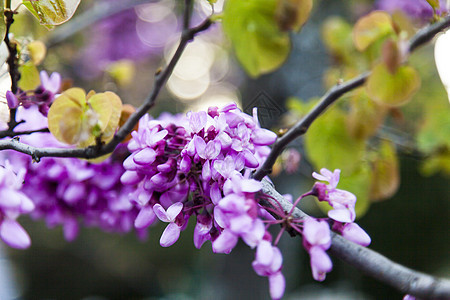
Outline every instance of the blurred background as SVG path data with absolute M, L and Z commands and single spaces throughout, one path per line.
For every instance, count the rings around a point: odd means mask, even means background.
M 134 235 L 109 234 L 93 228 L 85 228 L 74 242 L 65 242 L 61 228 L 49 230 L 43 222 L 33 222 L 25 217 L 20 220 L 32 238 L 32 247 L 23 251 L 0 247 L 0 299 L 259 299 L 269 299 L 267 278 L 257 277 L 251 266 L 255 253 L 241 242 L 230 255 L 212 254 L 209 243 L 198 250 L 194 248 L 192 240 L 193 223 L 181 236 L 177 243 L 168 248 L 161 248 L 158 241 L 164 227 L 153 227 L 147 241 L 141 241 Z M 182 0 L 157 0 L 135 6 L 138 0 L 104 1 L 83 0 L 73 19 L 49 32 L 24 10 L 19 13 L 12 28 L 17 39 L 42 40 L 48 46 L 47 55 L 40 69 L 60 72 L 66 84 L 101 91 L 108 90 L 116 92 L 126 102 L 138 106 L 150 91 L 156 69 L 165 65 L 173 53 L 180 35 L 182 8 Z M 285 128 L 298 118 L 290 103 L 320 97 L 326 90 L 325 75 L 336 62 L 322 40 L 323 23 L 331 16 L 339 16 L 352 24 L 362 15 L 374 9 L 373 1 L 317 1 L 310 19 L 299 33 L 292 33 L 292 51 L 286 63 L 276 71 L 255 79 L 247 76 L 234 57 L 230 45 L 218 24 L 198 36 L 187 48 L 151 113 L 155 118 L 163 111 L 178 113 L 237 102 L 243 110 L 251 113 L 252 106 L 259 106 L 261 125 L 273 129 Z M 384 129 L 397 147 L 400 184 L 396 193 L 381 202 L 372 203 L 358 222 L 372 237 L 370 248 L 399 263 L 420 271 L 448 277 L 450 273 L 448 222 L 450 193 L 448 175 L 442 172 L 422 172 L 423 155 L 415 149 L 414 139 L 407 130 L 410 125 L 400 126 L 386 125 Z M 285 235 L 279 244 L 284 258 L 283 272 L 287 280 L 285 299 L 401 299 L 403 295 L 391 288 L 372 279 L 333 257 L 334 269 L 321 284 L 312 279 L 308 256 L 302 247 L 301 240 Z M 280 161 L 278 170 L 272 178 L 279 192 L 291 194 L 295 198 L 312 187 L 311 174 L 315 169 L 305 156 L 302 139 L 292 145 L 293 156 L 285 155 L 284 161 L 299 161 L 298 168 L 289 169 Z M 423 89 L 413 101 L 428 101 L 427 87 L 438 89 L 440 83 L 435 70 L 431 45 L 419 50 L 412 58 L 414 65 L 423 72 Z M 212 12 L 208 1 L 195 1 L 193 24 L 198 24 Z M 314 216 L 322 212 L 312 199 L 305 199 L 301 207 Z M 414 116 L 418 109 L 412 104 L 403 109 L 404 119 Z M 433 93 L 434 101 L 443 101 L 449 110 L 445 90 Z M 218 0 L 214 7 L 215 12 L 221 13 L 224 1 Z

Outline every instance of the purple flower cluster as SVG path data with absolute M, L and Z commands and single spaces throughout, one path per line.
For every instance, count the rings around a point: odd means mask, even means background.
M 20 166 L 28 169 L 21 191 L 30 198 L 36 208 L 30 215 L 35 219 L 45 219 L 49 227 L 63 225 L 65 239 L 70 241 L 76 238 L 79 231 L 80 224 L 87 226 L 96 226 L 103 230 L 123 233 L 133 230 L 133 224 L 139 210 L 128 201 L 128 195 L 131 191 L 132 187 L 120 184 L 120 178 L 124 171 L 122 164 L 124 158 L 128 153 L 121 145 L 111 157 L 99 164 L 95 164 L 75 158 L 44 158 L 38 163 L 31 163 L 30 157 L 16 152 L 1 151 L 2 157 L 6 156 L 16 168 Z M 20 107 L 17 112 L 17 119 L 25 122 L 18 125 L 16 130 L 30 130 L 34 128 L 42 128 L 46 126 L 46 119 L 38 110 L 35 105 L 27 109 Z M 68 147 L 58 142 L 50 133 L 36 133 L 22 137 L 21 142 L 37 147 Z M 138 234 L 146 233 L 139 230 Z
M 15 95 L 11 91 L 7 91 L 6 95 L 8 106 L 11 108 L 17 108 L 20 104 L 27 109 L 33 105 L 37 105 L 42 115 L 47 116 L 48 111 L 51 104 L 54 100 L 56 95 L 59 91 L 61 84 L 61 77 L 59 73 L 55 72 L 49 77 L 46 71 L 40 71 L 40 79 L 41 83 L 35 90 L 29 91 L 25 91 L 19 90 Z
M 124 233 L 132 230 L 134 220 L 137 215 L 137 211 L 128 200 L 128 196 L 131 187 L 124 187 L 119 180 L 123 172 L 122 162 L 109 159 L 99 164 L 90 164 L 89 162 L 73 158 L 44 158 L 40 163 L 30 165 L 22 191 L 31 198 L 36 208 L 30 215 L 35 219 L 45 219 L 48 226 L 53 227 L 63 225 L 65 240 L 72 241 L 77 237 L 79 230 L 79 223 L 90 227 L 94 226 L 106 231 Z
M 425 0 L 378 0 L 375 5 L 376 9 L 384 10 L 390 12 L 401 11 L 405 13 L 409 16 L 419 21 L 429 22 L 432 18 L 434 13 L 433 9 L 429 3 Z M 440 8 L 435 12 L 439 15 L 441 15 L 449 10 L 449 7 L 447 7 L 446 0 L 440 0 Z
M 23 249 L 29 247 L 31 243 L 30 237 L 27 233 L 16 220 L 21 214 L 29 213 L 34 209 L 34 205 L 28 197 L 24 193 L 20 191 L 26 171 L 25 169 L 21 168 L 19 172 L 15 173 L 9 161 L 5 161 L 4 165 L 0 165 L 0 237 L 5 243 L 14 248 Z
M 281 273 L 282 257 L 278 249 L 270 244 L 270 235 L 266 231 L 255 195 L 262 187 L 261 183 L 249 178 L 250 172 L 259 166 L 267 156 L 270 150 L 267 146 L 275 142 L 276 136 L 273 132 L 260 128 L 257 118 L 246 115 L 232 103 L 222 108 L 210 107 L 207 112 L 189 112 L 186 117 L 170 118 L 166 117 L 161 120 L 152 120 L 147 116 L 141 119 L 138 131 L 132 133 L 133 138 L 127 147 L 132 154 L 124 161 L 125 172 L 121 179 L 124 184 L 137 185 L 137 189 L 131 194 L 131 200 L 141 209 L 135 221 L 136 228 L 146 228 L 158 219 L 168 224 L 160 239 L 161 246 L 166 247 L 175 243 L 186 226 L 190 217 L 195 216 L 194 244 L 198 249 L 207 241 L 211 241 L 213 251 L 217 253 L 230 253 L 240 238 L 251 248 L 257 248 L 257 254 L 253 266 L 258 275 L 269 277 L 271 294 L 275 300 L 282 297 L 284 290 L 284 278 Z

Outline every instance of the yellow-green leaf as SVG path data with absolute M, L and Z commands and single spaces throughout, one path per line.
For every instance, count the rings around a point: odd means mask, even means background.
M 286 31 L 290 30 L 299 31 L 303 25 L 308 19 L 312 9 L 313 4 L 312 0 L 278 0 L 276 12 L 276 20 L 281 30 Z
M 28 44 L 27 47 L 31 60 L 32 61 L 34 65 L 38 65 L 42 62 L 46 55 L 46 47 L 44 43 L 40 41 L 33 41 Z
M 63 23 L 67 21 L 72 17 L 76 10 L 81 0 L 37 0 L 33 1 L 23 1 L 23 4 L 38 18 L 39 22 L 43 25 L 58 25 Z
M 110 117 L 106 127 L 105 128 L 103 132 L 102 139 L 106 142 L 107 142 L 112 139 L 113 135 L 114 135 L 119 124 L 120 119 L 122 110 L 122 102 L 119 96 L 112 92 L 108 91 L 104 93 L 109 101 L 109 104 L 112 109 Z
M 388 141 L 383 141 L 380 146 L 377 154 L 372 166 L 372 178 L 370 192 L 370 199 L 373 201 L 381 201 L 392 197 L 398 189 L 400 182 L 400 178 L 397 154 L 394 145 Z
M 40 85 L 40 80 L 39 73 L 35 65 L 30 61 L 19 67 L 19 71 L 21 75 L 18 85 L 23 91 L 33 90 Z
M 342 176 L 348 176 L 354 172 L 360 164 L 365 152 L 365 144 L 364 140 L 356 139 L 349 135 L 346 126 L 346 114 L 335 108 L 328 111 L 313 123 L 305 136 L 305 142 L 306 154 L 315 167 L 318 169 L 325 167 L 331 170 L 336 169 L 342 169 Z
M 91 108 L 98 114 L 99 120 L 98 118 L 98 123 L 102 132 L 105 130 L 111 117 L 112 112 L 112 108 L 109 100 L 105 93 L 98 93 L 88 98 L 87 102 L 90 107 Z
M 322 37 L 325 44 L 330 51 L 339 59 L 344 59 L 349 62 L 354 59 L 354 54 L 355 52 L 353 42 L 351 36 L 352 29 L 349 23 L 340 17 L 331 17 L 326 20 L 323 25 L 322 30 Z
M 359 19 L 355 25 L 353 31 L 353 39 L 355 46 L 359 51 L 363 51 L 375 42 L 384 37 L 394 32 L 392 25 L 392 20 L 389 14 L 383 11 L 374 11 Z
M 101 141 L 106 143 L 110 141 L 113 137 L 118 126 L 122 109 L 122 103 L 119 97 L 115 93 L 109 92 L 93 94 L 87 99 L 88 105 L 92 111 L 96 113 L 98 120 L 97 126 L 91 128 L 94 130 L 91 134 L 90 138 L 81 142 L 79 145 L 80 147 L 84 147 L 95 144 L 97 137 L 101 137 Z
M 271 72 L 280 67 L 287 58 L 290 51 L 290 41 L 288 33 L 281 32 L 275 19 L 276 0 L 228 0 L 226 3 L 223 18 L 223 22 L 224 30 L 231 42 L 237 57 L 242 66 L 251 77 L 257 77 L 263 74 Z
M 364 90 L 358 90 L 352 97 L 350 101 L 350 111 L 346 121 L 348 130 L 351 136 L 358 139 L 365 139 L 374 135 L 383 121 L 387 111 L 387 109 L 377 104 L 369 98 Z
M 86 103 L 85 101 L 86 94 L 81 88 L 73 88 L 66 91 L 56 99 L 54 101 L 48 112 L 48 127 L 50 131 L 56 139 L 64 143 L 71 144 L 77 144 L 82 137 L 84 128 L 82 120 Z
M 424 117 L 423 124 L 419 127 L 419 131 L 416 138 L 419 150 L 426 154 L 430 154 L 441 148 L 445 148 L 450 149 L 450 108 L 446 101 L 441 101 L 443 102 L 432 105 L 428 105 Z
M 385 64 L 381 63 L 374 67 L 366 83 L 366 90 L 370 98 L 382 105 L 390 107 L 395 107 L 400 106 L 408 102 L 415 93 L 420 88 L 420 79 L 419 75 L 415 69 L 409 66 L 404 65 L 397 68 L 395 72 L 391 73 L 387 68 Z

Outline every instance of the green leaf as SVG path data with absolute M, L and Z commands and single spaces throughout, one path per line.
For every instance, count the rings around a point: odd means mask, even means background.
M 390 141 L 385 141 L 381 143 L 375 160 L 372 166 L 372 179 L 370 191 L 370 199 L 373 201 L 381 201 L 392 197 L 398 189 L 400 182 L 399 165 L 395 147 Z
M 81 0 L 44 0 L 26 1 L 24 0 L 23 3 L 28 9 L 39 21 L 43 25 L 58 25 L 63 23 L 67 21 L 72 17 L 76 10 Z
M 281 30 L 286 31 L 290 30 L 299 31 L 304 24 L 308 19 L 312 9 L 313 4 L 312 0 L 278 0 L 275 18 Z
M 324 167 L 331 170 L 336 169 L 341 169 L 343 177 L 352 174 L 358 168 L 365 153 L 365 144 L 364 140 L 356 139 L 350 136 L 346 127 L 346 115 L 341 111 L 334 107 L 316 120 L 311 126 L 305 136 L 305 146 L 307 155 L 315 167 L 319 169 Z
M 290 51 L 290 41 L 288 33 L 281 32 L 275 19 L 276 0 L 227 0 L 223 17 L 223 22 L 224 30 L 231 42 L 237 57 L 242 66 L 251 77 L 257 77 L 263 74 L 271 72 L 281 66 L 287 58 Z
M 407 103 L 420 87 L 420 79 L 419 75 L 415 69 L 409 66 L 404 65 L 397 68 L 393 74 L 388 69 L 385 64 L 379 62 L 373 69 L 365 85 L 369 97 L 378 103 L 385 106 L 392 107 L 397 107 Z
M 450 109 L 448 104 L 444 100 L 441 105 L 437 104 L 427 107 L 427 111 L 424 117 L 424 121 L 417 135 L 417 143 L 419 150 L 426 154 L 430 154 L 440 148 L 446 148 L 450 149 Z
M 341 58 L 347 61 L 351 61 L 354 57 L 355 52 L 353 42 L 351 36 L 352 29 L 349 23 L 344 19 L 340 17 L 332 17 L 327 19 L 323 25 L 322 30 L 322 37 L 324 42 L 326 46 L 337 58 Z
M 355 46 L 359 51 L 363 51 L 375 42 L 393 33 L 392 20 L 389 14 L 383 11 L 374 11 L 359 19 L 355 25 L 353 31 L 353 39 Z
M 34 62 L 30 61 L 19 67 L 19 71 L 21 75 L 20 79 L 18 83 L 19 88 L 25 91 L 32 90 L 33 90 L 40 85 L 40 81 L 39 72 L 36 67 L 33 63 Z
M 385 117 L 387 110 L 370 99 L 365 91 L 360 89 L 360 90 L 355 91 L 350 100 L 350 110 L 346 121 L 348 130 L 351 136 L 358 139 L 365 139 L 371 137 L 377 132 Z

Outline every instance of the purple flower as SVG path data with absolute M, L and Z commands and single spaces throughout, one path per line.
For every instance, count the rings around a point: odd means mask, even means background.
M 211 239 L 210 229 L 211 230 L 213 225 L 211 217 L 208 215 L 202 214 L 197 217 L 197 223 L 194 230 L 194 244 L 197 249 L 200 249 L 201 247 L 206 241 Z
M 9 108 L 12 109 L 17 108 L 19 104 L 19 100 L 17 98 L 12 92 L 13 91 L 7 91 L 6 94 L 7 103 Z
M 21 249 L 27 248 L 32 244 L 29 236 L 27 233 L 16 220 L 21 214 L 29 213 L 34 209 L 34 205 L 28 197 L 24 193 L 20 191 L 25 175 L 26 169 L 20 169 L 17 175 L 13 170 L 9 161 L 5 161 L 4 166 L 0 164 L 0 238 L 11 247 Z
M 53 96 L 57 94 L 59 92 L 61 84 L 61 76 L 58 72 L 53 72 L 50 77 L 48 75 L 46 71 L 41 71 L 40 74 L 41 86 L 47 91 L 53 94 Z
M 42 115 L 47 116 L 48 111 L 51 104 L 54 100 L 56 95 L 60 88 L 61 82 L 61 77 L 59 73 L 55 72 L 49 77 L 46 71 L 40 71 L 40 77 L 41 83 L 35 90 L 31 91 L 23 91 L 19 89 L 15 95 L 10 92 L 6 94 L 9 105 L 13 108 L 17 107 L 20 104 L 26 108 L 29 108 L 34 105 L 37 105 Z
M 340 233 L 346 239 L 363 246 L 367 246 L 371 243 L 371 239 L 370 237 L 358 224 L 354 223 L 348 223 L 344 224 L 339 222 L 335 222 L 333 226 L 333 230 Z
M 252 265 L 255 271 L 258 275 L 268 277 L 269 281 L 270 294 L 272 299 L 281 299 L 284 293 L 285 287 L 285 279 L 281 272 L 282 264 L 283 259 L 280 250 L 276 247 L 272 246 L 270 242 L 265 240 L 261 240 L 257 247 L 255 260 L 253 261 Z
M 318 180 L 325 181 L 329 183 L 328 185 L 319 182 L 314 185 L 312 193 L 318 197 L 319 201 L 326 201 L 334 208 L 328 212 L 328 216 L 333 219 L 340 222 L 354 222 L 356 215 L 355 210 L 356 196 L 347 191 L 336 189 L 340 175 L 340 170 L 337 169 L 332 172 L 324 168 L 320 170 L 321 174 L 314 172 L 312 176 Z
M 178 239 L 180 235 L 181 230 L 181 226 L 176 223 L 177 217 L 183 209 L 183 205 L 181 202 L 177 202 L 168 207 L 167 211 L 159 204 L 155 204 L 153 208 L 155 214 L 161 221 L 169 223 L 169 224 L 164 231 L 161 237 L 160 242 L 161 247 L 168 247 L 174 244 Z
M 332 262 L 326 252 L 331 245 L 331 239 L 329 225 L 324 221 L 318 221 L 313 218 L 308 218 L 304 221 L 303 236 L 303 245 L 310 255 L 311 260 L 310 260 L 313 278 L 318 281 L 322 281 L 326 278 L 326 273 L 330 272 L 332 268 Z

